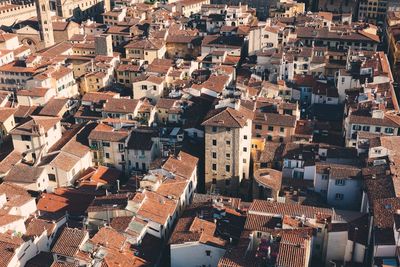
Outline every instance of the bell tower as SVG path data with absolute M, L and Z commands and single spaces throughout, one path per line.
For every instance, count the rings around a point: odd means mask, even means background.
M 35 0 L 38 21 L 39 25 L 40 33 L 41 40 L 44 42 L 44 46 L 47 47 L 54 45 L 54 36 L 52 22 L 51 18 L 50 5 L 48 0 Z

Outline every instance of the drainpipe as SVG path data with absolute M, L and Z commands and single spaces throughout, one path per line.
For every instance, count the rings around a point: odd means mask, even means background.
M 351 258 L 351 262 L 354 263 L 355 261 L 354 257 L 355 257 L 356 242 L 358 227 L 355 227 L 354 230 L 353 241 L 353 245 Z

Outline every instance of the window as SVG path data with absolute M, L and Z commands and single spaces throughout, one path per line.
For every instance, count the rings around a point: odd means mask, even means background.
M 268 131 L 273 131 L 274 127 L 272 126 L 268 126 Z
M 353 125 L 353 130 L 361 130 L 361 126 L 359 125 Z
M 272 136 L 268 135 L 267 138 L 268 141 L 272 141 Z
M 255 129 L 260 130 L 262 130 L 262 125 L 256 124 L 255 127 Z
M 108 142 L 102 142 L 102 145 L 105 147 L 110 147 L 110 143 Z
M 211 251 L 209 250 L 204 251 L 206 252 L 206 256 L 211 256 Z
M 244 138 L 246 141 L 247 139 L 247 135 L 244 135 L 243 139 Z
M 346 185 L 345 184 L 345 180 L 343 179 L 338 179 L 335 181 L 335 185 L 342 186 Z
M 56 131 L 57 128 L 57 125 L 56 123 L 53 127 Z
M 247 152 L 247 147 L 243 147 L 243 152 Z
M 215 171 L 217 170 L 217 166 L 214 162 L 212 165 L 212 170 Z
M 213 126 L 215 127 L 212 127 L 212 132 L 217 132 L 217 127 Z
M 212 141 L 212 145 L 215 146 L 217 146 L 217 140 L 213 139 Z
M 212 179 L 212 184 L 216 184 L 217 183 L 217 179 L 215 178 Z
M 108 158 L 110 158 L 110 154 L 109 153 L 105 153 L 105 157 Z
M 380 133 L 381 131 L 381 127 L 375 127 L 375 132 Z
M 27 135 L 21 135 L 21 139 L 24 141 L 31 141 L 31 136 Z
M 370 127 L 371 126 L 363 126 L 362 129 L 364 131 L 368 131 L 369 133 Z
M 335 200 L 343 200 L 344 199 L 344 195 L 340 193 L 336 193 L 335 196 Z
M 394 129 L 392 128 L 385 128 L 385 133 L 392 134 L 394 133 Z
M 124 149 L 124 144 L 118 144 L 118 147 L 119 151 L 123 151 Z
M 226 169 L 225 167 L 226 171 L 226 172 L 230 172 L 230 165 L 226 165 Z
M 284 132 L 285 128 L 284 130 L 284 127 L 280 127 L 280 132 Z
M 327 180 L 328 179 L 328 175 L 327 174 L 323 174 L 321 178 L 323 179 L 321 180 Z
M 53 174 L 48 174 L 48 177 L 50 181 L 56 181 L 56 176 Z
M 212 152 L 212 158 L 216 159 L 217 157 L 217 153 L 216 152 Z
M 231 144 L 230 140 L 226 140 L 226 145 L 230 145 Z
M 243 163 L 246 163 L 247 162 L 245 158 L 243 159 Z
M 231 129 L 227 127 L 226 130 L 228 132 L 230 132 Z

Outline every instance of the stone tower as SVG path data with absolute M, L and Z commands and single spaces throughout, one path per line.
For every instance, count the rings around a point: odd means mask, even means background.
M 50 5 L 48 0 L 35 0 L 36 8 L 37 12 L 37 16 L 39 24 L 40 34 L 41 39 L 44 43 L 44 47 L 48 47 L 54 45 L 54 36 L 52 23 L 50 9 Z
M 106 35 L 102 34 L 102 35 L 95 36 L 95 51 L 96 55 L 102 55 L 110 57 L 114 56 L 113 55 L 112 36 L 110 35 Z

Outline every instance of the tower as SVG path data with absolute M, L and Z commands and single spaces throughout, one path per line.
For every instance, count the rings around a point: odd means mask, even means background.
M 44 41 L 44 46 L 47 47 L 54 45 L 54 36 L 52 23 L 50 10 L 50 6 L 49 1 L 45 0 L 35 0 L 36 8 L 37 12 L 37 16 L 39 24 L 40 34 L 41 40 Z
M 111 35 L 102 35 L 95 36 L 95 51 L 96 55 L 102 55 L 110 57 L 113 56 L 112 37 Z

